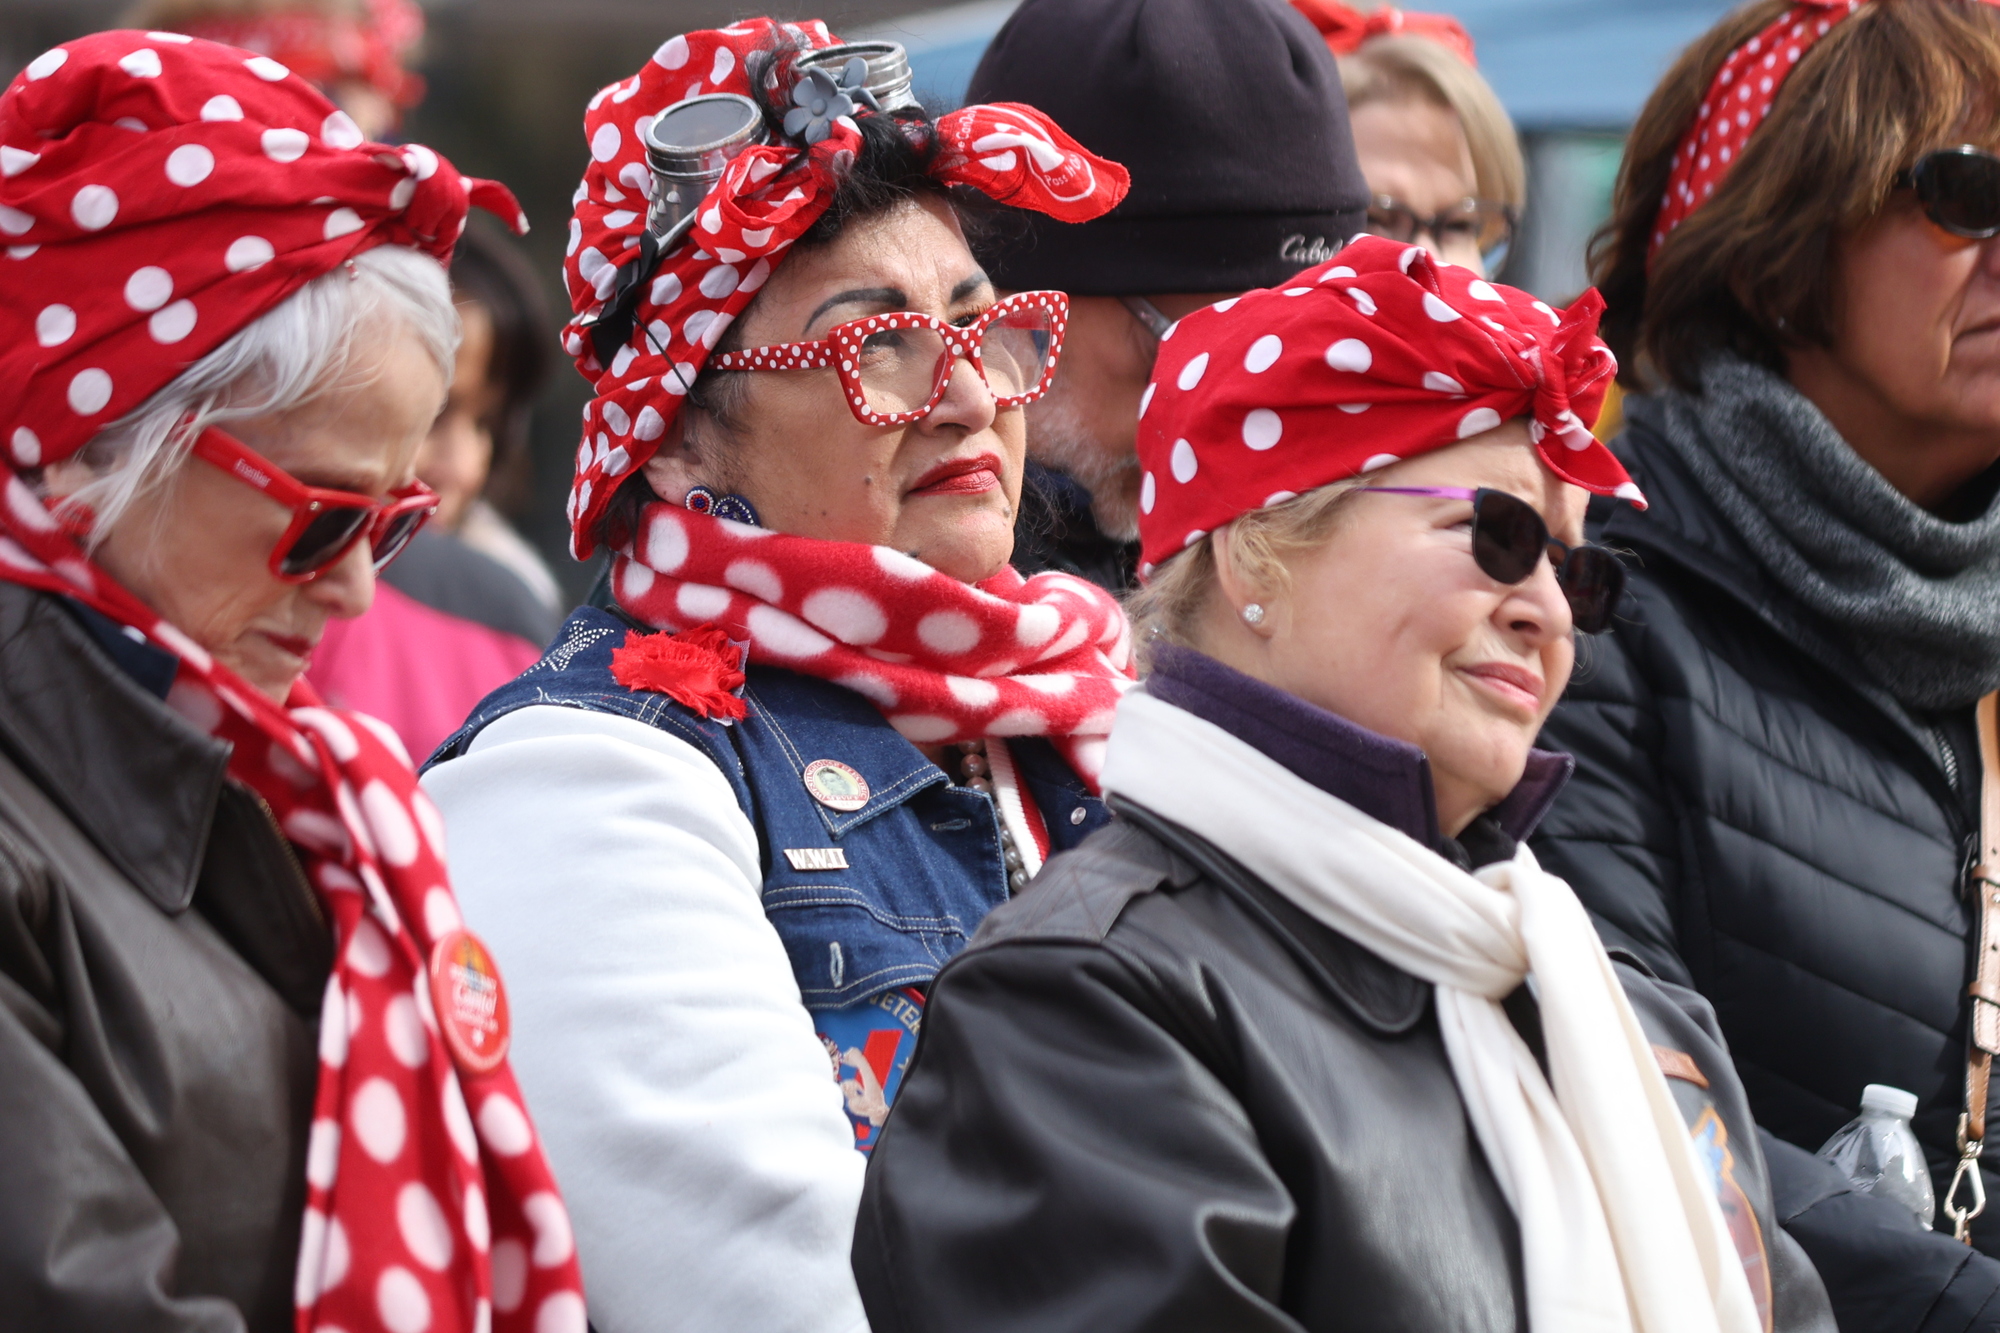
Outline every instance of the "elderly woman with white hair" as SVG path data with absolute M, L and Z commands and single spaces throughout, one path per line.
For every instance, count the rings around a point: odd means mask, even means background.
M 375 576 L 435 507 L 412 473 L 416 451 L 444 399 L 459 331 L 443 267 L 473 201 L 520 216 L 504 188 L 463 177 L 429 149 L 368 144 L 349 118 L 270 57 L 163 33 L 104 32 L 41 54 L 0 98 L 0 226 L 14 242 L 0 268 L 0 954 L 0 1323 L 39 1330 L 583 1329 L 586 1321 L 567 1220 L 507 1063 L 508 1009 L 491 957 L 462 926 L 442 860 L 440 824 L 387 728 L 324 708 L 300 678 L 329 619 L 366 609 Z
M 874 1333 L 1085 1330 L 1494 1330 L 1748 1333 L 1833 1327 L 1815 1270 L 1779 1227 L 1745 1096 L 1704 1002 L 1605 952 L 1569 886 L 1540 870 L 1522 842 L 1569 775 L 1569 758 L 1530 747 L 1569 678 L 1581 634 L 1609 627 L 1625 580 L 1616 556 L 1581 539 L 1586 492 L 1643 502 L 1616 459 L 1588 433 L 1614 362 L 1597 337 L 1595 293 L 1563 312 L 1387 239 L 1362 238 L 1288 287 L 1249 293 L 1185 317 L 1163 349 L 1140 428 L 1145 589 L 1134 608 L 1151 673 L 1118 707 L 1103 779 L 1115 820 L 999 909 L 934 982 L 923 1043 L 872 1161 L 856 1234 L 855 1267 Z

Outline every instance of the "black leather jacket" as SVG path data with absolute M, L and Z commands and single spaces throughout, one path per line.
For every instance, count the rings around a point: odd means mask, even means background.
M 172 660 L 119 664 L 137 645 L 98 636 L 58 599 L 0 582 L 0 1330 L 40 1333 L 226 1333 L 292 1329 L 294 1274 L 305 1192 L 304 1157 L 317 1074 L 317 1012 L 331 961 L 331 941 L 309 887 L 259 799 L 226 777 L 227 747 L 191 728 L 139 680 L 170 681 Z
M 874 1333 L 1091 1330 L 1342 1331 L 1524 1329 L 1525 1304 L 1517 1224 L 1481 1153 L 1448 1064 L 1427 985 L 1317 922 L 1203 840 L 1127 803 L 1119 819 L 1076 851 L 1055 859 L 1029 892 L 999 909 L 934 983 L 919 1050 L 870 1167 L 854 1243 L 855 1270 Z M 1832 1330 L 1823 1292 L 1809 1261 L 1774 1223 L 1755 1129 L 1706 1002 L 1625 962 L 1619 975 L 1652 1041 L 1689 1057 L 1707 1083 L 1669 1077 L 1690 1126 L 1712 1109 L 1770 1269 L 1776 1330 Z M 1507 1006 L 1532 1046 L 1539 1042 L 1536 1013 L 1523 990 Z

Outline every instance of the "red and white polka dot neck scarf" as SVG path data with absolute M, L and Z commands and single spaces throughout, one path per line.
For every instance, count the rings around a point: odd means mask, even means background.
M 860 143 L 859 131 L 847 116 L 829 122 L 827 137 L 806 150 L 783 142 L 754 147 L 737 156 L 701 203 L 696 227 L 660 264 L 638 300 L 632 335 L 607 364 L 600 362 L 589 331 L 640 249 L 653 182 L 641 140 L 642 126 L 674 102 L 703 93 L 752 94 L 746 65 L 757 53 L 791 41 L 813 50 L 840 44 L 823 22 L 784 23 L 761 17 L 671 38 L 635 76 L 602 89 L 592 100 L 584 124 L 593 159 L 576 194 L 564 271 L 575 317 L 565 332 L 565 346 L 598 395 L 587 407 L 569 508 L 573 554 L 584 560 L 595 548 L 594 532 L 620 483 L 654 454 L 688 389 L 732 321 L 747 307 L 791 244 L 823 215 Z M 940 182 L 970 187 L 1001 203 L 1075 222 L 1101 216 L 1123 200 L 1130 178 L 1120 165 L 1090 154 L 1041 113 L 1018 103 L 969 106 L 942 117 L 934 126 L 940 147 L 931 172 Z M 772 71 L 774 86 L 788 93 L 796 71 L 787 63 Z
M 1134 679 L 1129 624 L 1114 598 L 1081 578 L 1052 572 L 1025 579 L 1009 566 L 979 585 L 964 584 L 893 548 L 789 536 L 656 502 L 646 508 L 629 552 L 613 558 L 613 586 L 622 608 L 657 628 L 679 631 L 714 622 L 749 643 L 751 660 L 826 679 L 873 700 L 899 732 L 918 745 L 998 737 L 1047 736 L 1094 791 L 1117 700 Z
M 1645 507 L 1644 497 L 1612 453 L 1590 433 L 1617 362 L 1595 333 L 1604 302 L 1593 288 L 1562 312 L 1524 292 L 1480 279 L 1472 270 L 1436 261 L 1423 248 L 1365 235 L 1354 240 L 1332 261 L 1299 273 L 1286 287 L 1252 291 L 1187 315 L 1163 338 L 1151 381 L 1141 400 L 1136 452 L 1144 469 L 1140 496 L 1143 574 L 1239 514 L 1451 444 L 1525 415 L 1542 461 L 1564 481 Z
M 441 825 L 391 731 L 371 719 L 323 708 L 302 684 L 287 707 L 271 702 L 99 569 L 16 471 L 72 456 L 107 422 L 138 406 L 197 358 L 309 280 L 370 245 L 397 242 L 446 258 L 473 198 L 519 213 L 501 186 L 465 180 L 429 149 L 366 146 L 324 98 L 266 57 L 175 37 L 117 31 L 84 38 L 37 57 L 0 99 L 0 227 L 19 242 L 0 261 L 0 426 L 12 465 L 0 460 L 0 578 L 83 602 L 176 656 L 180 668 L 168 703 L 193 724 L 233 746 L 228 773 L 263 797 L 296 850 L 333 927 L 337 958 L 324 995 L 315 1108 L 305 1168 L 308 1186 L 296 1291 L 298 1330 L 331 1333 L 583 1333 L 585 1313 L 569 1222 L 504 1055 L 505 1005 L 490 958 L 462 928 L 444 864 Z

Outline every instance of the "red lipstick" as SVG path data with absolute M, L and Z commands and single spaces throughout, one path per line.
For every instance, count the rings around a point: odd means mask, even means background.
M 940 496 L 981 494 L 999 487 L 1001 462 L 995 454 L 987 453 L 976 456 L 949 460 L 940 463 L 922 475 L 908 494 Z

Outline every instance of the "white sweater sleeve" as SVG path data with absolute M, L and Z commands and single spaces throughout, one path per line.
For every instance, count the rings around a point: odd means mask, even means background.
M 761 910 L 758 839 L 721 772 L 699 749 L 644 723 L 575 709 L 533 705 L 488 725 L 465 756 L 432 769 L 423 784 L 445 815 L 452 878 L 467 924 L 488 943 L 508 988 L 513 1024 L 512 1063 L 571 1213 L 593 1322 L 600 1333 L 851 1333 L 866 1327 L 848 1256 L 864 1170 L 825 1049 L 804 1007 L 783 945 Z

